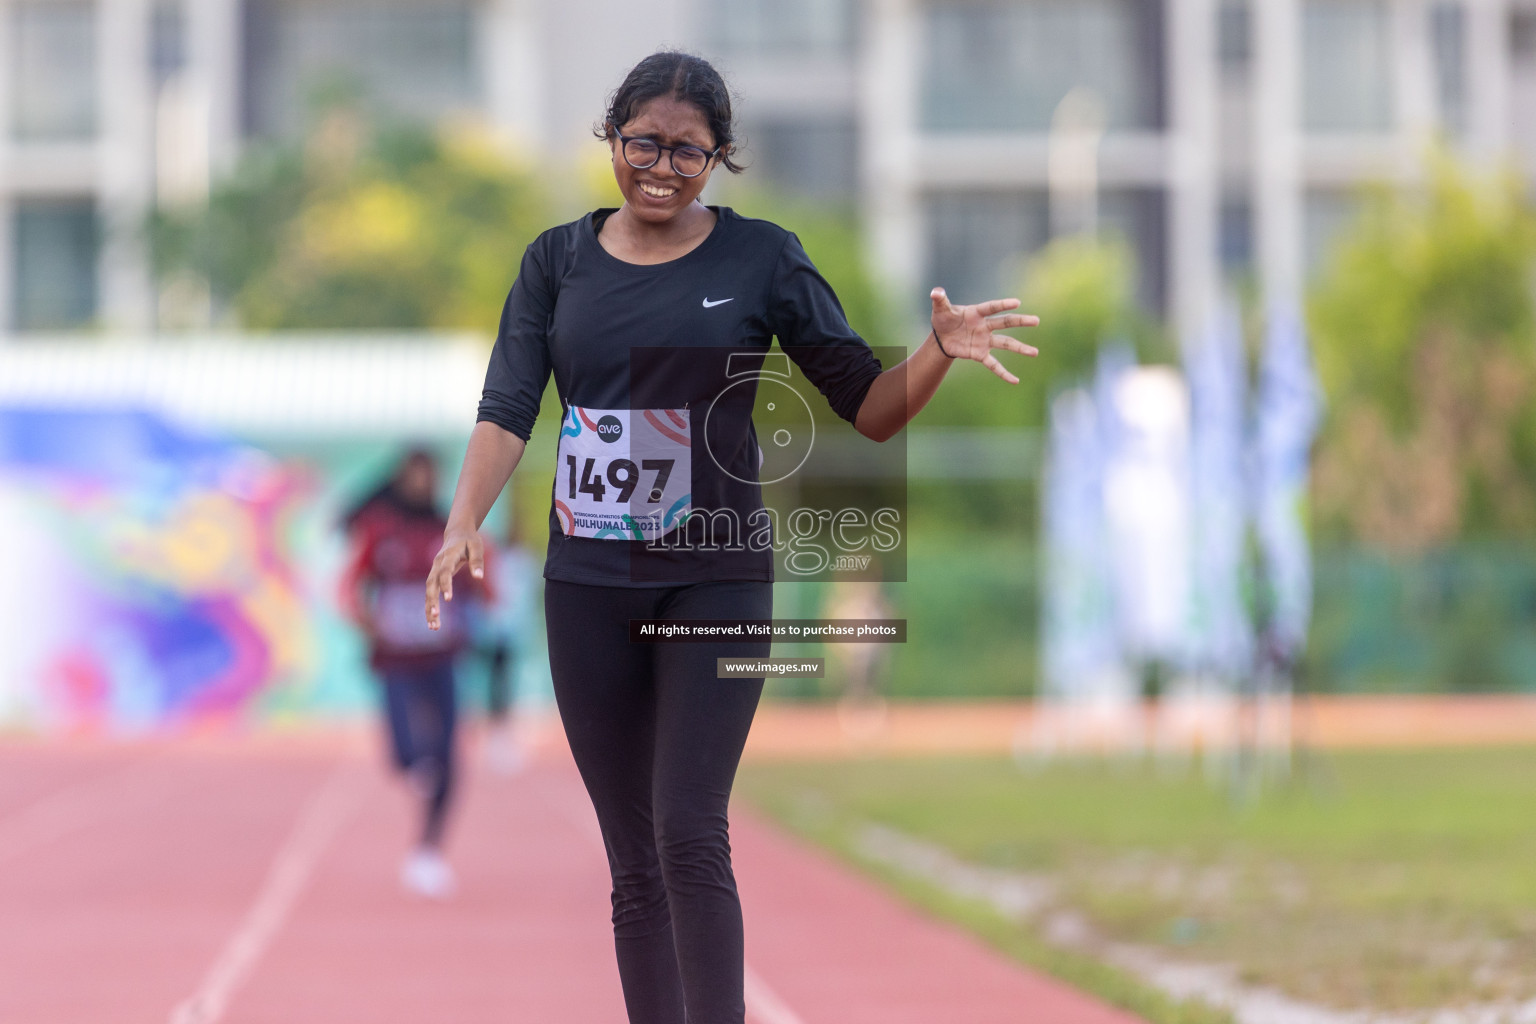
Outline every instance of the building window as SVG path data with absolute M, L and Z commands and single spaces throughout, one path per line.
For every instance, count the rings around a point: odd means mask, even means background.
M 1247 0 L 1221 0 L 1218 10 L 1217 34 L 1218 62 L 1223 75 L 1235 78 L 1244 78 L 1248 75 L 1252 57 L 1252 24 L 1251 9 Z
M 1509 33 L 1511 61 L 1518 65 L 1536 64 L 1536 9 L 1515 9 L 1510 12 Z
M 1023 276 L 1023 261 L 1046 244 L 1049 237 L 1049 208 L 1046 194 L 1042 189 L 1007 193 L 938 193 L 928 201 L 929 280 L 944 287 L 954 303 L 965 304 L 1018 294 Z
M 710 35 L 715 45 L 725 54 L 744 56 L 832 56 L 850 53 L 854 45 L 856 11 L 852 0 L 713 0 L 705 5 L 710 21 Z
M 420 0 L 414 3 L 369 3 L 350 0 L 249 0 L 246 6 L 246 130 L 251 135 L 294 138 L 305 130 L 314 104 L 338 97 L 356 99 L 378 116 L 429 121 L 456 112 L 476 110 L 481 104 L 480 78 L 474 55 L 475 5 L 467 0 Z
M 21 200 L 14 205 L 14 328 L 18 330 L 40 330 L 78 327 L 89 323 L 96 315 L 99 236 L 97 213 L 91 200 Z
M 1252 203 L 1245 197 L 1233 197 L 1222 200 L 1219 212 L 1219 257 L 1222 270 L 1230 276 L 1239 277 L 1252 271 L 1254 261 L 1254 220 Z
M 857 144 L 856 123 L 850 119 L 814 120 L 801 119 L 792 121 L 766 121 L 747 131 L 748 156 L 755 176 L 784 192 L 819 199 L 845 199 L 855 192 L 857 184 Z
M 1302 29 L 1303 63 L 1303 122 L 1307 130 L 1321 133 L 1344 132 L 1387 132 L 1392 128 L 1390 14 L 1387 5 L 1379 0 L 1304 0 Z
M 187 60 L 186 12 L 182 3 L 177 0 L 156 0 L 151 13 L 151 61 L 157 83 L 162 84 L 183 70 Z M 188 0 L 188 2 L 205 2 L 205 0 Z
M 1303 238 L 1305 267 L 1308 274 L 1314 274 L 1324 269 L 1345 232 L 1361 211 L 1362 200 L 1357 194 L 1341 190 L 1316 188 L 1307 191 L 1304 197 L 1303 216 Z
M 1166 309 L 1167 230 L 1166 225 L 1167 192 L 1156 188 L 1110 188 L 1101 193 L 1099 203 L 1099 224 L 1101 232 L 1122 237 L 1131 247 L 1135 262 L 1135 298 L 1143 309 L 1161 315 Z
M 14 52 L 10 64 L 10 87 L 12 96 L 11 127 L 13 137 L 20 141 L 60 141 L 92 138 L 97 126 L 96 26 L 94 4 L 69 0 L 21 0 L 10 5 L 9 13 L 0 8 L 0 16 L 10 13 Z
M 929 281 L 944 286 L 955 303 L 970 303 L 1019 294 L 1025 283 L 1025 263 L 1050 241 L 1048 193 L 1044 190 L 1025 190 L 1014 192 L 971 192 L 935 193 L 928 200 Z M 1122 238 L 1130 245 L 1135 261 L 1135 298 L 1145 309 L 1161 313 L 1165 304 L 1166 193 L 1162 189 L 1118 188 L 1101 191 L 1098 202 L 1098 224 L 1102 234 Z
M 1510 12 L 1510 121 L 1511 141 L 1516 148 L 1522 151 L 1530 165 L 1536 165 L 1536 8 L 1515 9 Z
M 1162 126 L 1162 35 L 1158 4 L 1141 0 L 1031 0 L 1013 3 L 993 2 L 936 3 L 927 10 L 924 35 L 927 41 L 921 90 L 923 127 L 930 131 L 1046 131 L 1058 104 L 1074 86 L 1092 90 L 1102 104 L 1108 129 L 1154 129 Z
M 1453 138 L 1463 137 L 1467 129 L 1468 113 L 1467 109 L 1468 71 L 1466 60 L 1466 10 L 1461 2 L 1437 2 L 1431 10 L 1431 36 L 1435 73 L 1436 93 L 1440 122 L 1445 132 Z

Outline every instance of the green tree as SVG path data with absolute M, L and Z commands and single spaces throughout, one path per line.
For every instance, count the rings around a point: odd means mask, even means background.
M 534 175 L 503 157 L 485 137 L 463 128 L 434 132 L 408 124 L 375 129 L 348 107 L 337 107 L 324 114 L 302 146 L 272 146 L 255 149 L 212 194 L 204 208 L 157 211 L 150 224 L 156 267 L 163 281 L 201 279 L 218 307 L 240 326 L 251 329 L 314 328 L 462 328 L 491 332 L 525 246 L 549 223 L 549 201 Z
M 1040 316 L 1040 326 L 1012 333 L 1040 349 L 1040 356 L 1030 359 L 1004 354 L 1000 356 L 1021 379 L 1017 388 L 1001 386 L 992 374 L 979 366 L 956 366 L 924 417 L 935 422 L 971 426 L 1043 426 L 1048 398 L 1058 389 L 1089 378 L 1100 346 L 1110 339 L 1125 339 L 1145 358 L 1161 354 L 1156 324 L 1137 306 L 1134 295 L 1135 263 L 1131 247 L 1121 238 L 1074 235 L 1053 240 L 1025 264 L 1020 292 L 1021 311 Z
M 1422 190 L 1374 189 L 1328 261 L 1310 296 L 1309 312 L 1319 373 L 1330 408 L 1320 439 L 1314 488 L 1318 528 L 1337 539 L 1357 539 L 1395 550 L 1423 550 L 1458 539 L 1528 533 L 1536 523 L 1536 313 L 1532 298 L 1532 271 L 1536 264 L 1536 213 L 1513 174 L 1482 182 L 1439 153 L 1430 160 L 1428 181 Z

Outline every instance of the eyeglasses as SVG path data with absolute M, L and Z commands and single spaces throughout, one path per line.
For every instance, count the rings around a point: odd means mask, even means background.
M 693 178 L 703 173 L 711 159 L 717 155 L 720 149 L 706 151 L 698 147 L 689 145 L 675 146 L 664 146 L 649 138 L 624 136 L 615 132 L 621 143 L 621 150 L 627 163 L 635 169 L 649 169 L 658 163 L 663 151 L 668 152 L 670 168 L 677 174 L 686 178 Z

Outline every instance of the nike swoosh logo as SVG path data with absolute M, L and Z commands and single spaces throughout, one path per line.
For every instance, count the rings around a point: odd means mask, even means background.
M 725 299 L 712 301 L 706 298 L 703 299 L 703 307 L 707 309 L 732 301 L 734 301 L 734 297 Z

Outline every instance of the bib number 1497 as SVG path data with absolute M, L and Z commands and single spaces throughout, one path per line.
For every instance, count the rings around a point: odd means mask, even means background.
M 628 458 L 611 459 L 607 464 L 606 473 L 594 473 L 594 468 L 599 460 L 592 457 L 585 458 L 581 466 L 578 483 L 577 456 L 568 454 L 566 460 L 568 474 L 568 497 L 574 501 L 581 494 L 590 495 L 593 502 L 603 502 L 608 489 L 604 482 L 617 490 L 616 502 L 628 505 L 642 479 L 642 471 L 655 474 L 642 500 L 650 504 L 659 503 L 664 496 L 676 459 L 642 459 L 639 467 Z

